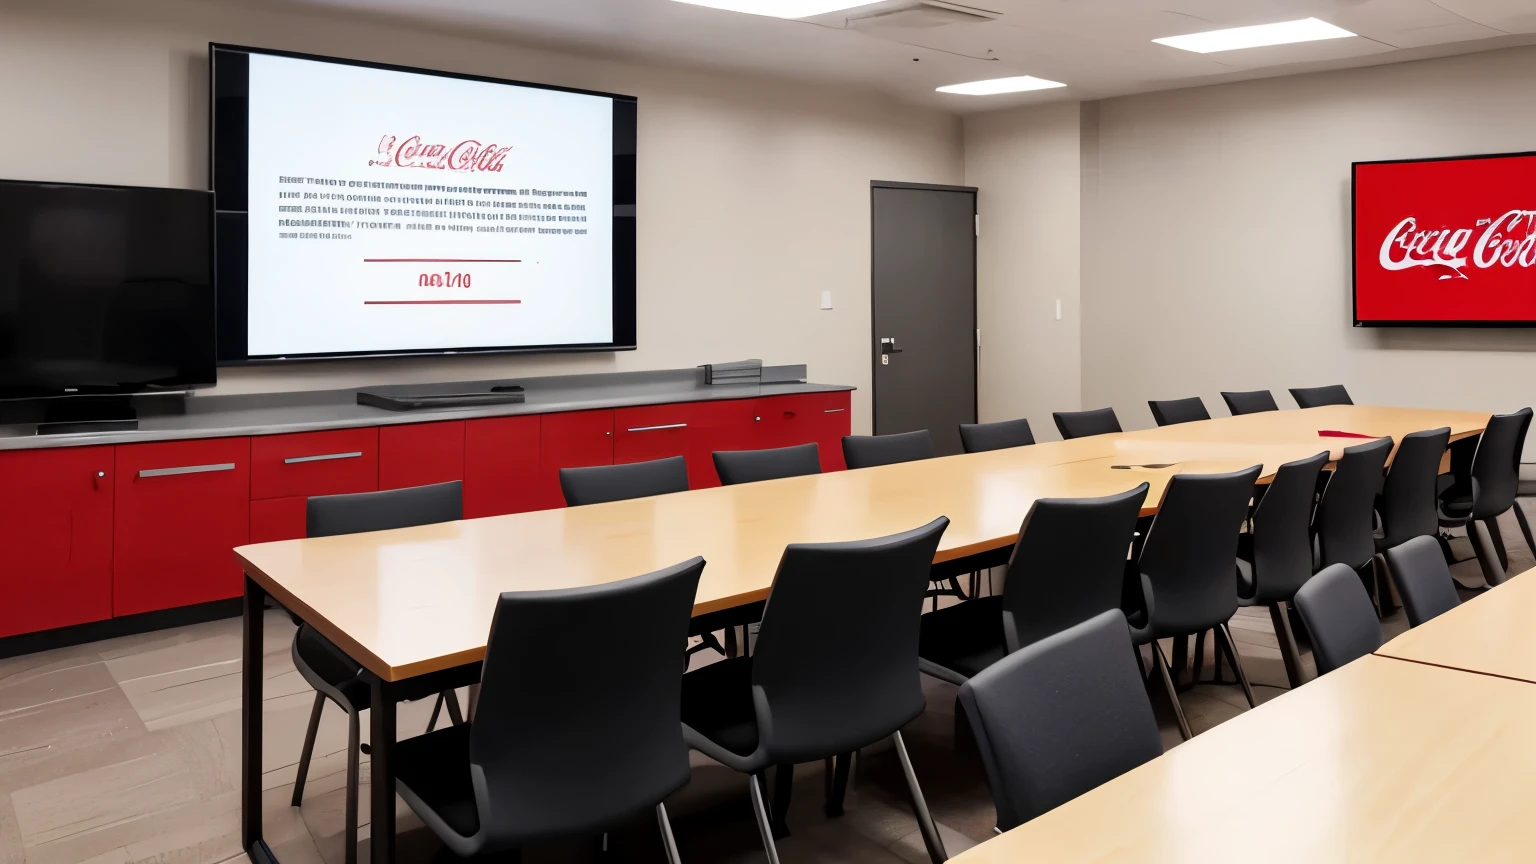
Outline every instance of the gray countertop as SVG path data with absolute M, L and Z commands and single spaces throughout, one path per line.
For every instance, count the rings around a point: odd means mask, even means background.
M 229 396 L 192 396 L 185 399 L 183 412 L 159 413 L 141 408 L 138 430 L 37 436 L 32 424 L 0 425 L 0 451 L 271 434 L 493 417 L 852 390 L 852 386 L 803 383 L 704 385 L 699 370 L 690 369 L 431 384 L 402 388 L 394 384 L 389 390 L 409 389 L 412 393 L 457 392 L 500 384 L 522 384 L 527 400 L 520 404 L 398 411 L 390 411 L 356 404 L 356 390 L 386 389 L 370 387 L 352 389 Z M 179 398 L 162 396 L 139 400 L 142 406 L 153 403 L 183 405 Z

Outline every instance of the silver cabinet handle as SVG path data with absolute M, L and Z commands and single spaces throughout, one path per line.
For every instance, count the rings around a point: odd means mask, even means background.
M 839 413 L 847 410 L 843 408 L 836 408 L 834 409 L 824 409 L 824 413 Z
M 639 432 L 655 431 L 672 429 L 685 428 L 688 423 L 676 423 L 670 424 L 628 428 L 627 431 L 632 433 Z
M 215 464 L 199 465 L 166 468 L 143 469 L 138 472 L 138 478 L 147 478 L 202 473 L 233 471 L 236 467 L 236 463 L 219 463 Z
M 352 451 L 354 452 L 337 453 L 307 456 L 293 457 L 284 458 L 284 464 L 295 464 L 355 458 L 359 458 L 363 455 L 361 451 Z

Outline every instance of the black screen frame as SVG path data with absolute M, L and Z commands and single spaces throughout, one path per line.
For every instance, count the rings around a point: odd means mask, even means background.
M 637 263 L 636 200 L 638 99 L 633 96 L 423 68 L 222 43 L 209 42 L 209 187 L 214 199 L 215 289 L 217 301 L 217 361 L 219 366 L 267 365 L 314 361 L 382 357 L 582 353 L 629 351 L 637 349 Z M 602 97 L 613 100 L 613 218 L 612 342 L 511 346 L 445 346 L 441 348 L 251 356 L 248 352 L 248 158 L 249 54 L 257 54 L 454 79 Z

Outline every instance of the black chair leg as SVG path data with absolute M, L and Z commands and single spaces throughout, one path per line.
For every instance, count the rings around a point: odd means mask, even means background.
M 345 864 L 357 864 L 360 755 L 360 720 L 358 712 L 349 710 L 348 767 L 346 784 L 345 815 Z
M 440 697 L 444 700 L 449 718 L 453 726 L 462 725 L 464 721 L 456 691 L 451 690 L 441 692 Z
M 1448 566 L 1452 566 L 1459 563 L 1450 545 L 1450 535 L 1443 530 L 1436 534 L 1436 539 L 1441 548 L 1442 554 Z
M 1502 569 L 1507 573 L 1509 566 L 1507 548 L 1502 537 L 1502 532 L 1496 517 L 1485 520 L 1485 521 L 1496 555 Z
M 294 789 L 290 805 L 296 807 L 301 805 L 305 785 L 320 721 L 324 706 L 325 698 L 322 693 L 316 692 L 315 698 L 298 766 Z
M 669 864 L 680 864 L 680 859 L 674 835 L 663 803 L 658 803 L 655 809 L 663 842 L 664 848 Z
M 899 730 L 892 737 L 906 780 L 911 801 L 930 860 L 936 864 L 947 861 L 947 855 L 930 812 L 927 806 Z
M 1256 701 L 1254 693 L 1241 662 L 1233 636 L 1227 623 L 1223 622 L 1216 629 L 1215 636 L 1218 648 L 1225 651 L 1250 708 L 1256 707 Z
M 1290 625 L 1288 603 L 1278 602 L 1269 604 L 1268 608 L 1281 653 L 1289 685 L 1293 690 L 1303 683 L 1303 668 L 1299 650 L 1294 633 Z
M 750 795 L 758 827 L 767 855 L 770 864 L 779 864 L 779 859 L 776 848 L 770 819 L 763 798 L 761 779 L 761 774 L 755 774 L 748 777 Z
M 1192 733 L 1179 701 L 1175 686 L 1169 670 L 1168 662 L 1159 644 L 1154 640 L 1152 644 L 1154 665 L 1162 680 L 1164 688 L 1170 702 L 1177 721 L 1182 739 L 1186 741 L 1192 739 Z
M 1484 523 L 1477 520 L 1469 520 L 1467 524 L 1468 537 L 1472 544 L 1483 573 L 1486 582 L 1489 587 L 1497 586 L 1504 581 L 1504 572 L 1499 566 L 1496 554 L 1491 549 L 1492 540 Z
M 772 824 L 775 839 L 781 839 L 790 835 L 787 823 L 787 814 L 791 801 L 794 767 L 793 763 L 782 763 L 776 766 L 773 785 Z
M 1536 538 L 1533 538 L 1533 533 L 1524 511 L 1517 499 L 1513 507 L 1514 512 L 1529 550 L 1536 556 Z
M 1200 682 L 1200 677 L 1204 672 L 1205 634 L 1203 631 L 1196 635 L 1190 678 L 1187 686 L 1179 685 L 1177 673 L 1178 666 L 1175 664 L 1174 681 L 1177 688 L 1181 686 L 1186 690 L 1190 689 Z M 1219 656 L 1215 674 L 1216 679 L 1220 679 Z M 1176 641 L 1174 647 L 1175 651 L 1179 651 L 1180 643 Z
M 853 753 L 851 752 L 838 755 L 832 760 L 834 764 L 829 783 L 825 813 L 830 819 L 842 816 L 844 812 L 844 804 L 849 777 L 849 771 Z
M 727 658 L 736 658 L 739 654 L 736 635 L 736 629 L 734 625 L 724 629 L 724 653 Z
M 434 706 L 427 725 L 426 730 L 429 733 L 435 730 L 445 699 L 445 693 L 439 693 L 435 701 Z

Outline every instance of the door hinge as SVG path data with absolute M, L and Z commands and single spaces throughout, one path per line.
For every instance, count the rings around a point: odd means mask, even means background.
M 978 237 L 980 236 L 980 218 L 979 213 L 974 215 L 974 228 L 975 236 Z
M 976 348 L 982 348 L 982 341 L 981 332 L 980 328 L 976 328 Z

